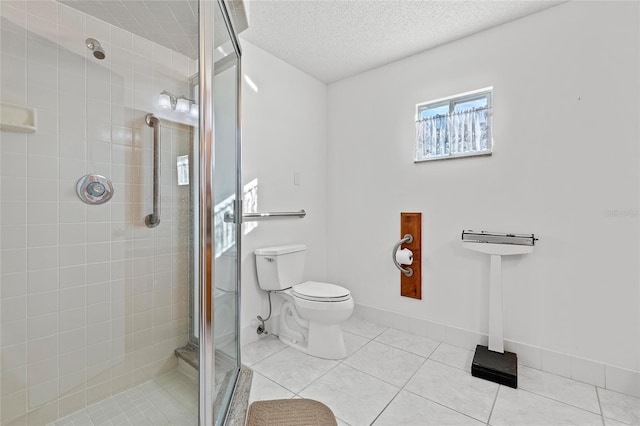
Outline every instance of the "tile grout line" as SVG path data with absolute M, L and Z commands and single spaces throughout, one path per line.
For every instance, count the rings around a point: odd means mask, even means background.
M 490 425 L 491 418 L 496 405 L 499 394 L 502 387 L 502 385 L 499 385 L 495 395 L 493 403 L 488 417 L 486 423 L 488 425 Z
M 600 416 L 602 417 L 602 415 L 586 409 L 581 407 L 576 406 L 563 401 L 558 400 L 548 396 L 543 395 L 521 387 L 520 387 L 515 390 L 524 392 L 552 401 L 553 401 L 566 406 L 583 411 L 590 414 Z
M 424 396 L 416 393 L 410 390 L 406 389 L 402 389 L 409 393 L 422 399 L 426 400 L 444 408 L 473 420 L 480 423 L 484 423 L 482 421 L 468 414 L 461 412 L 454 408 Z
M 391 399 L 378 414 L 370 424 L 373 425 L 384 412 L 405 388 L 406 384 L 410 382 L 411 380 L 424 365 L 430 357 L 426 357 L 421 364 L 408 379 L 398 390 L 394 396 Z M 432 353 L 438 348 L 436 347 Z
M 597 385 L 595 388 L 596 396 L 597 398 L 600 411 L 601 419 L 603 426 L 606 426 L 606 424 L 603 412 L 599 394 Z

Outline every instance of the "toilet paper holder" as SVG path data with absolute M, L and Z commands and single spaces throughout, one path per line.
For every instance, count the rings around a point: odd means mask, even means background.
M 413 275 L 413 269 L 410 267 L 404 267 L 398 262 L 396 258 L 397 254 L 396 254 L 399 248 L 402 244 L 409 243 L 413 243 L 413 236 L 410 234 L 405 234 L 404 237 L 395 244 L 392 251 L 392 259 L 394 264 L 405 276 L 410 277 Z

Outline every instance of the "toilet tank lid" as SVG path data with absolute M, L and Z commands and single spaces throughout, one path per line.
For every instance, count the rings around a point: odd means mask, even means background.
M 256 249 L 254 252 L 256 255 L 271 256 L 275 256 L 287 254 L 306 250 L 306 246 L 303 244 L 292 244 L 288 245 L 284 245 L 268 247 Z

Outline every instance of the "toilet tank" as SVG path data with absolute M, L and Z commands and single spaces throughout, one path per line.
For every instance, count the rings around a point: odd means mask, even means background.
M 278 246 L 255 249 L 257 274 L 260 287 L 264 290 L 283 290 L 293 286 L 302 282 L 303 278 L 306 246 L 301 244 L 293 244 Z

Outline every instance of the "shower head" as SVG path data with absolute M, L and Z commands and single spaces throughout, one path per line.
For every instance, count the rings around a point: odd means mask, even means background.
M 89 48 L 93 53 L 94 57 L 100 60 L 104 59 L 106 56 L 104 49 L 102 48 L 100 44 L 96 39 L 92 38 L 87 38 L 85 42 L 88 49 Z

